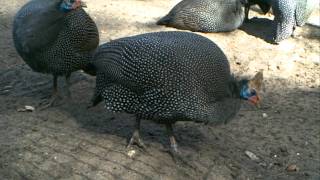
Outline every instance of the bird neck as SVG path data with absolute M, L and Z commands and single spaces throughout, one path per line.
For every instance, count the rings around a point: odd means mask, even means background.
M 64 2 L 60 4 L 58 8 L 60 12 L 68 13 L 69 12 L 73 10 L 72 4 L 66 3 Z
M 246 80 L 242 80 L 239 82 L 239 86 L 240 92 L 239 91 L 240 95 L 240 98 L 246 100 L 247 100 L 250 95 L 248 90 L 248 81 Z
M 228 87 L 226 93 L 224 97 L 218 100 L 212 102 L 208 110 L 208 122 L 211 123 L 215 124 L 226 123 L 230 121 L 237 113 L 239 111 L 241 102 L 240 97 L 241 87 L 243 82 L 241 81 L 236 80 L 232 75 L 228 83 Z

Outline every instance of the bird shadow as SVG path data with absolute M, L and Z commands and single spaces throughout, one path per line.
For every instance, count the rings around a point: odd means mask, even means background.
M 273 34 L 273 27 L 275 26 L 273 21 L 269 19 L 265 18 L 261 18 L 253 17 L 255 18 L 251 18 L 249 22 L 245 22 L 239 29 L 245 32 L 250 35 L 257 37 L 269 43 Z
M 86 110 L 87 103 L 82 104 L 74 104 L 64 105 L 60 107 L 62 111 L 68 112 L 69 115 L 73 116 L 76 122 L 80 127 L 89 131 L 93 133 L 113 135 L 126 139 L 125 143 L 120 143 L 124 148 L 131 137 L 134 130 L 135 116 L 131 114 L 123 113 L 113 113 L 105 110 L 103 102 L 97 106 Z M 140 135 L 143 140 L 147 146 L 155 146 L 159 147 L 159 143 L 161 145 L 161 149 L 165 151 L 169 148 L 169 139 L 167 135 L 166 130 L 164 125 L 156 123 L 151 120 L 142 120 L 141 125 Z M 174 129 L 176 138 L 180 147 L 184 149 L 188 149 L 199 150 L 201 147 L 198 146 L 196 142 L 200 139 L 205 141 L 206 137 L 198 128 L 193 128 L 191 123 L 180 122 L 175 124 Z M 184 137 L 187 136 L 188 138 Z
M 123 113 L 116 113 L 108 112 L 104 107 L 104 102 L 93 108 L 87 109 L 95 87 L 95 79 L 80 72 L 74 72 L 71 77 L 71 86 L 70 88 L 72 99 L 65 98 L 55 106 L 45 110 L 46 111 L 50 112 L 55 109 L 68 114 L 82 128 L 87 130 L 92 133 L 114 135 L 125 139 L 128 141 L 134 131 L 135 116 Z M 52 76 L 34 72 L 26 65 L 22 64 L 2 71 L 0 71 L 0 95 L 5 95 L 15 98 L 24 97 L 32 99 L 31 105 L 35 105 L 43 99 L 45 98 L 49 98 L 52 91 Z M 169 142 L 164 125 L 155 123 L 148 120 L 143 120 L 141 126 L 141 136 L 147 145 L 155 142 L 163 145 L 163 147 L 169 147 Z M 174 129 L 181 148 L 185 148 L 199 149 L 196 143 L 199 138 L 206 139 L 205 135 L 202 134 L 199 129 L 191 127 L 193 125 L 185 125 L 178 122 Z M 58 80 L 59 93 L 64 94 L 65 88 L 64 90 L 65 83 L 63 77 Z M 187 133 L 189 138 L 184 138 Z M 127 144 L 122 143 L 123 147 Z
M 304 25 L 304 29 L 300 34 L 304 37 L 310 39 L 312 39 L 320 41 L 320 26 L 313 24 L 308 23 Z

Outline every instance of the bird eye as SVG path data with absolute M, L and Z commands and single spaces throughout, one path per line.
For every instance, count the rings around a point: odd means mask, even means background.
M 251 96 L 253 96 L 257 94 L 256 91 L 257 90 L 251 89 L 250 92 Z

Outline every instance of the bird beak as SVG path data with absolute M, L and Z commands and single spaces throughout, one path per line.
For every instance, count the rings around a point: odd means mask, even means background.
M 85 2 L 81 1 L 81 5 L 80 6 L 84 8 L 87 8 L 87 4 Z
M 250 102 L 258 108 L 260 108 L 260 100 L 259 96 L 256 95 L 251 97 L 247 100 Z

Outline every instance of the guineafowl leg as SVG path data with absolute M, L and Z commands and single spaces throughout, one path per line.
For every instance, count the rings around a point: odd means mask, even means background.
M 141 119 L 138 117 L 136 117 L 135 129 L 131 138 L 127 146 L 127 148 L 130 148 L 133 144 L 137 144 L 139 147 L 145 150 L 146 148 L 143 142 L 140 137 L 140 123 Z
M 50 107 L 54 105 L 54 104 L 60 97 L 58 93 L 57 84 L 57 82 L 58 76 L 55 76 L 54 74 L 53 81 L 53 90 L 52 95 L 49 101 L 44 103 L 45 104 L 41 106 L 40 109 L 41 110 L 43 110 Z
M 177 142 L 176 142 L 173 131 L 172 124 L 166 124 L 166 127 L 170 142 L 170 151 L 172 154 L 176 154 L 179 153 L 178 148 Z
M 66 94 L 69 99 L 71 99 L 70 84 L 71 86 L 70 80 L 71 74 L 67 74 L 65 78 L 66 80 Z
M 249 16 L 250 4 L 247 4 L 245 7 L 245 22 L 249 22 Z
M 170 143 L 170 151 L 169 151 L 173 159 L 178 166 L 187 166 L 191 168 L 195 168 L 187 162 L 189 161 L 187 160 L 183 157 L 181 152 L 178 149 L 178 145 L 174 136 L 172 125 L 173 124 L 166 124 L 167 133 L 169 137 Z
M 173 124 L 166 124 L 167 133 L 169 137 L 170 143 L 170 151 L 169 151 L 174 161 L 179 165 L 184 164 L 188 164 L 186 160 L 181 156 L 181 152 L 178 150 L 178 146 L 176 140 L 174 136 L 172 125 Z

